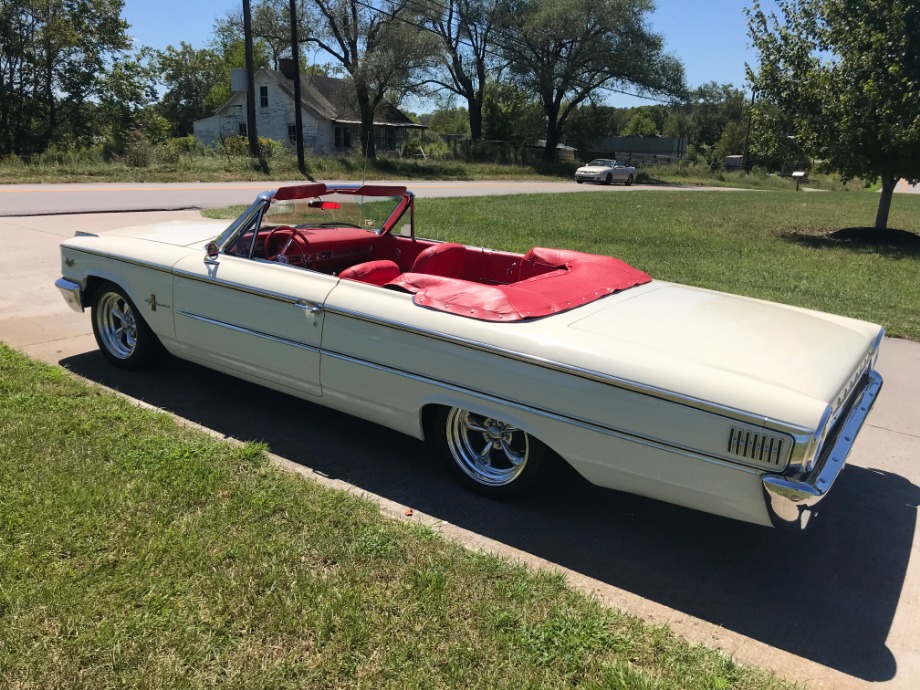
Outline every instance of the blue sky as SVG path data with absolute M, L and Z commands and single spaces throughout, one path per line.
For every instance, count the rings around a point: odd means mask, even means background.
M 742 88 L 745 84 L 744 62 L 753 62 L 755 56 L 750 48 L 743 9 L 751 4 L 751 0 L 657 0 L 657 9 L 650 18 L 653 29 L 664 36 L 666 49 L 681 59 L 685 66 L 688 84 L 694 86 L 710 81 L 733 84 Z M 147 45 L 158 49 L 184 41 L 200 49 L 210 42 L 214 21 L 241 6 L 241 0 L 125 0 L 124 17 L 131 26 L 130 31 L 136 46 Z M 640 105 L 642 101 L 613 93 L 607 100 L 611 105 L 622 106 Z M 774 7 L 773 0 L 764 0 L 762 4 L 768 11 Z

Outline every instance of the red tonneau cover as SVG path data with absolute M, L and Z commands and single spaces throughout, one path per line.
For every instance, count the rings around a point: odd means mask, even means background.
M 565 250 L 537 248 L 524 255 L 521 264 L 521 280 L 507 285 L 486 285 L 465 280 L 418 273 L 405 273 L 388 284 L 413 292 L 415 304 L 486 321 L 517 321 L 542 317 L 575 308 L 607 295 L 650 282 L 651 276 L 620 260 L 610 257 Z

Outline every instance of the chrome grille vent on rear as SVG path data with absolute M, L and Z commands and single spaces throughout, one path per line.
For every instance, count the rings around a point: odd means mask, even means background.
M 779 468 L 785 466 L 784 439 L 776 436 L 746 429 L 732 427 L 730 433 L 728 444 L 728 453 L 737 457 L 772 467 Z

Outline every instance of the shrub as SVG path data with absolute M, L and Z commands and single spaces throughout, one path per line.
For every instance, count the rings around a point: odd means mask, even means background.
M 25 163 L 18 155 L 12 154 L 8 154 L 0 159 L 0 167 L 9 170 L 20 170 L 26 167 Z
M 125 162 L 129 167 L 142 168 L 148 168 L 153 161 L 155 151 L 154 147 L 144 135 L 136 131 L 132 131 L 129 135 L 125 145 L 124 158 Z

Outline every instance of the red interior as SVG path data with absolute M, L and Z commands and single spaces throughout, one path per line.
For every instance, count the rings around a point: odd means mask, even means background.
M 321 272 L 339 275 L 343 278 L 410 292 L 418 305 L 482 320 L 514 321 L 541 317 L 574 308 L 615 292 L 649 282 L 650 276 L 615 258 L 561 249 L 535 248 L 523 255 L 513 253 L 390 235 L 379 235 L 355 228 L 307 229 L 297 231 L 307 240 L 307 266 Z M 255 256 L 264 256 L 268 230 L 259 233 Z M 301 252 L 291 250 L 288 257 L 293 263 L 299 260 Z
M 413 293 L 416 304 L 473 318 L 491 321 L 514 321 L 541 317 L 575 308 L 604 296 L 652 281 L 650 276 L 615 258 L 565 250 L 534 248 L 524 255 L 504 255 L 515 260 L 505 266 L 514 279 L 503 283 L 484 284 L 466 278 L 475 268 L 469 269 L 463 279 L 412 272 L 403 273 L 386 285 Z M 467 262 L 475 265 L 480 250 L 473 250 Z M 494 262 L 497 257 L 487 257 Z

